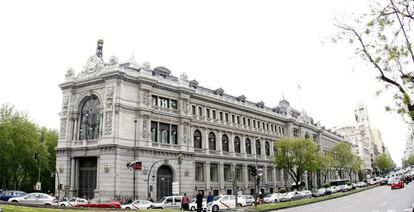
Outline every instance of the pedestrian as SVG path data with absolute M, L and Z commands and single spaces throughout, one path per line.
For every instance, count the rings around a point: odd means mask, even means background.
M 214 197 L 211 192 L 210 190 L 207 198 L 207 203 L 212 202 L 214 198 Z
M 196 196 L 197 212 L 202 212 L 203 210 L 202 205 L 203 199 L 203 195 L 202 191 L 199 191 L 199 192 Z
M 189 206 L 190 200 L 189 198 L 186 194 L 185 192 L 183 198 L 182 196 L 181 205 L 183 210 L 189 210 Z

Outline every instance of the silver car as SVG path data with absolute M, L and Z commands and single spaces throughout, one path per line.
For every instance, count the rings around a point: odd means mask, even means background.
M 58 205 L 58 200 L 54 197 L 51 196 L 47 194 L 41 193 L 31 193 L 24 196 L 20 197 L 9 198 L 8 202 L 20 203 L 27 204 L 49 205 Z

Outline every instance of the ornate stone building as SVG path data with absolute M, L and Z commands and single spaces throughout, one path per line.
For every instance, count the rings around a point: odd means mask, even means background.
M 57 150 L 57 167 L 60 182 L 68 196 L 85 196 L 89 198 L 98 196 L 123 197 L 133 197 L 133 171 L 125 165 L 132 161 L 142 161 L 142 171 L 136 171 L 136 190 L 138 198 L 146 198 L 147 192 L 152 188 L 151 196 L 155 199 L 172 194 L 172 182 L 178 182 L 181 193 L 195 194 L 199 190 L 225 194 L 234 192 L 232 180 L 236 178 L 238 192 L 251 193 L 254 188 L 254 181 L 251 173 L 252 167 L 256 166 L 263 169 L 263 176 L 260 186 L 263 192 L 274 192 L 278 187 L 290 186 L 292 182 L 286 173 L 272 165 L 273 143 L 282 137 L 302 136 L 312 138 L 318 143 L 320 151 L 328 151 L 337 142 L 343 140 L 339 136 L 326 130 L 304 113 L 291 108 L 288 101 L 283 100 L 274 108 L 266 107 L 263 102 L 250 102 L 243 95 L 236 97 L 226 94 L 222 88 L 213 90 L 201 86 L 194 80 L 189 81 L 184 73 L 180 78 L 174 77 L 168 69 L 163 67 L 152 68 L 148 62 L 140 65 L 133 59 L 119 63 L 116 57 L 112 57 L 105 63 L 102 58 L 103 41 L 99 40 L 96 55 L 90 57 L 81 73 L 75 75 L 73 68 L 67 71 L 65 82 L 59 85 L 63 94 L 60 134 Z M 315 177 L 309 186 L 322 183 Z M 177 159 L 180 153 L 184 161 L 179 165 Z M 134 159 L 134 143 L 136 148 Z

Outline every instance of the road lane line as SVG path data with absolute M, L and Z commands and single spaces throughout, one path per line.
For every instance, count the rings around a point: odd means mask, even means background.
M 384 206 L 388 204 L 388 202 L 385 202 L 381 205 Z

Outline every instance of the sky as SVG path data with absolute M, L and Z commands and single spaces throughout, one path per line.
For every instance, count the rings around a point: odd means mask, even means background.
M 328 128 L 340 125 L 355 123 L 353 111 L 359 102 L 366 102 L 372 128 L 379 129 L 395 163 L 400 166 L 404 150 L 407 126 L 399 115 L 385 112 L 384 107 L 392 102 L 391 96 L 386 93 L 376 97 L 376 91 L 383 87 L 376 79 L 374 69 L 355 56 L 351 47 L 345 44 L 336 44 L 329 41 L 339 30 L 333 26 L 336 20 L 346 20 L 368 11 L 368 0 L 264 1 L 158 1 L 104 1 L 25 1 L 0 1 L 0 104 L 13 104 L 17 110 L 27 112 L 32 120 L 42 126 L 58 129 L 62 95 L 58 84 L 62 83 L 67 69 L 72 66 L 78 74 L 89 57 L 95 53 L 97 39 L 104 39 L 103 54 L 104 61 L 114 54 L 120 61 L 127 60 L 133 55 L 137 63 L 150 62 L 152 67 L 165 66 L 176 76 L 185 73 L 192 79 L 196 79 L 201 86 L 213 89 L 222 87 L 227 94 L 238 96 L 243 94 L 253 102 L 264 101 L 266 106 L 275 107 L 282 98 L 287 99 L 293 107 L 302 110 Z

